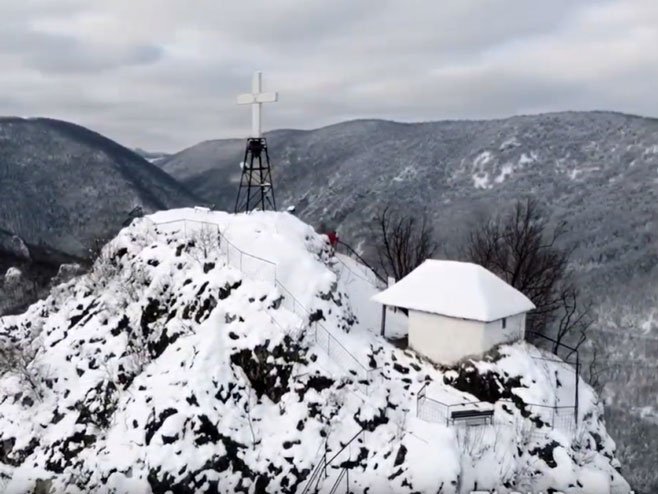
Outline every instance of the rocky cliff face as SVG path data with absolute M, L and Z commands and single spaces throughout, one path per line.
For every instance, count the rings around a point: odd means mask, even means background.
M 555 421 L 551 409 L 572 404 L 575 379 L 569 366 L 524 343 L 500 347 L 489 355 L 464 362 L 452 369 L 439 368 L 379 337 L 375 322 L 378 305 L 366 302 L 364 278 L 331 253 L 324 239 L 299 220 L 287 214 L 261 213 L 234 216 L 223 213 L 203 213 L 189 209 L 160 213 L 134 222 L 106 246 L 91 272 L 54 288 L 48 298 L 31 306 L 24 314 L 0 318 L 0 491 L 15 494 L 34 491 L 130 493 L 137 492 L 300 492 L 311 481 L 323 492 L 349 483 L 350 492 L 467 492 L 476 489 L 565 491 L 583 493 L 626 492 L 630 489 L 619 473 L 614 442 L 607 436 L 601 404 L 592 389 L 581 381 L 578 420 Z M 471 427 L 447 425 L 445 404 L 492 410 L 494 424 Z

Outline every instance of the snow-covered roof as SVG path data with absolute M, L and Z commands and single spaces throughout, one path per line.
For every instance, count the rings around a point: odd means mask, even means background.
M 458 318 L 469 319 L 488 322 L 531 310 L 536 307 L 526 296 L 483 267 L 474 263 L 440 260 L 428 260 L 394 285 L 374 296 L 373 300 L 386 305 L 438 314 Z

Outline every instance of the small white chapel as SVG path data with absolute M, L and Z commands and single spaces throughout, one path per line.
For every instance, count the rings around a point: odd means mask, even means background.
M 440 260 L 428 260 L 392 286 L 372 297 L 373 300 L 386 306 L 408 309 L 408 346 L 438 364 L 451 365 L 465 357 L 481 355 L 500 343 L 510 343 L 524 338 L 526 313 L 535 308 L 534 304 L 523 294 L 483 267 L 474 263 Z

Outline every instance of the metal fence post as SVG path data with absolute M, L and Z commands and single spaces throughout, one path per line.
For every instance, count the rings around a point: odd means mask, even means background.
M 580 367 L 579 354 L 576 350 L 576 374 L 575 378 L 576 382 L 575 389 L 575 405 L 574 420 L 576 428 L 578 427 L 579 400 L 579 375 Z
M 324 475 L 326 479 L 327 476 L 327 445 L 328 437 L 326 442 L 325 440 L 324 458 L 323 463 Z

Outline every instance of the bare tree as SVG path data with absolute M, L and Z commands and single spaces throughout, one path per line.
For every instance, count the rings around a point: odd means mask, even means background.
M 587 339 L 587 332 L 593 322 L 591 315 L 591 308 L 590 304 L 581 306 L 578 299 L 579 293 L 577 288 L 570 283 L 559 290 L 560 303 L 557 311 L 557 320 L 555 324 L 555 332 L 554 336 L 555 340 L 552 350 L 554 354 L 558 354 L 559 344 L 564 341 L 568 341 L 573 348 L 579 348 Z M 567 356 L 567 358 L 571 356 L 570 352 Z
M 35 360 L 35 356 L 36 352 L 31 351 L 29 346 L 22 346 L 18 344 L 8 343 L 0 343 L 0 376 L 6 373 L 11 373 L 16 375 L 26 384 L 40 401 L 43 397 L 43 392 L 41 384 L 41 380 Z
M 404 277 L 435 253 L 437 247 L 434 238 L 433 228 L 426 214 L 422 213 L 418 215 L 407 215 L 395 214 L 388 205 L 377 217 L 373 228 L 375 239 L 379 265 L 387 276 L 391 276 L 398 280 Z
M 537 201 L 532 198 L 518 201 L 511 211 L 491 216 L 475 227 L 468 237 L 465 252 L 468 259 L 489 269 L 531 299 L 536 306 L 535 310 L 528 314 L 527 325 L 532 340 L 532 333 L 543 334 L 555 340 L 552 350 L 556 354 L 561 344 L 567 342 L 576 348 L 585 341 L 587 329 L 591 323 L 588 307 L 579 302 L 579 291 L 572 278 L 569 269 L 571 250 L 558 245 L 566 232 L 566 223 L 551 224 Z
M 618 364 L 611 359 L 611 353 L 609 347 L 595 338 L 591 338 L 588 342 L 588 359 L 584 364 L 583 372 L 585 379 L 596 391 L 599 396 L 603 394 L 605 383 L 609 381 L 610 375 L 615 369 Z
M 86 260 L 90 265 L 94 263 L 103 253 L 104 246 L 108 244 L 112 237 L 104 236 L 97 236 L 92 239 L 91 244 L 88 249 L 88 252 Z
M 194 259 L 201 263 L 208 259 L 211 253 L 218 251 L 221 245 L 221 235 L 218 227 L 204 224 L 197 230 L 192 233 L 191 237 L 194 247 L 190 253 Z

